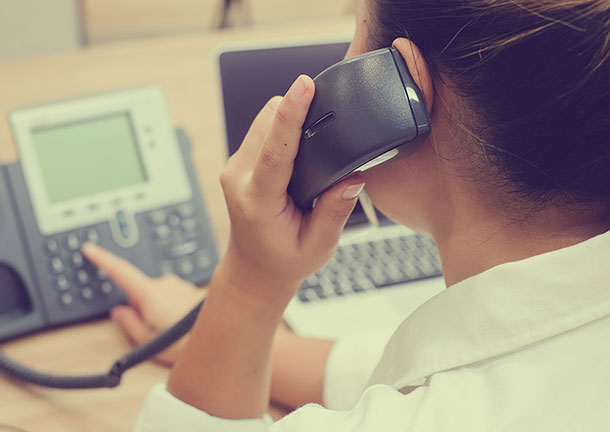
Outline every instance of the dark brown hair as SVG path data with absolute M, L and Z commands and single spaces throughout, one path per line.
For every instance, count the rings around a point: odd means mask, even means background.
M 429 64 L 433 76 L 446 82 L 470 107 L 470 120 L 466 126 L 474 140 L 470 149 L 484 149 L 486 165 L 496 167 L 501 175 L 496 177 L 509 192 L 539 203 L 558 198 L 567 203 L 588 203 L 610 200 L 610 1 L 604 0 L 371 0 L 373 7 L 370 39 L 375 48 L 389 46 L 396 37 L 408 37 L 418 46 Z

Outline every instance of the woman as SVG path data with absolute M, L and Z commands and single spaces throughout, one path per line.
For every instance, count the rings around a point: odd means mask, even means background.
M 610 92 L 610 0 L 363 0 L 358 13 L 358 26 L 348 56 L 393 44 L 405 59 L 426 100 L 432 118 L 433 135 L 415 155 L 390 161 L 361 175 L 352 176 L 324 194 L 312 214 L 301 214 L 285 195 L 304 119 L 315 90 L 310 78 L 299 77 L 285 97 L 271 100 L 258 116 L 238 153 L 231 159 L 221 179 L 232 223 L 230 245 L 211 282 L 208 300 L 173 369 L 167 385 L 152 390 L 138 423 L 138 430 L 307 431 L 376 431 L 609 430 L 610 378 L 610 269 Z M 274 335 L 283 311 L 302 280 L 322 266 L 332 254 L 344 224 L 364 185 L 377 207 L 395 221 L 433 235 L 439 248 L 448 289 L 419 308 L 396 330 L 377 365 L 352 356 L 366 341 L 321 342 L 279 334 L 271 367 Z M 176 282 L 153 282 L 99 248 L 87 246 L 86 254 L 128 291 L 132 302 L 148 321 L 160 304 L 136 290 L 139 286 Z M 327 406 L 307 405 L 272 426 L 264 416 L 270 396 L 293 407 L 314 401 Z M 133 331 L 144 328 L 132 308 L 116 310 L 116 318 Z

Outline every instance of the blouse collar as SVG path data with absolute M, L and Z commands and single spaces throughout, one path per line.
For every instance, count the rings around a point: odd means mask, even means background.
M 419 384 L 430 375 L 505 354 L 569 331 L 610 315 L 610 231 L 574 246 L 515 262 L 501 265 L 454 285 L 431 299 L 419 308 L 400 325 L 390 340 L 380 361 L 370 379 L 369 384 L 386 384 L 398 389 Z

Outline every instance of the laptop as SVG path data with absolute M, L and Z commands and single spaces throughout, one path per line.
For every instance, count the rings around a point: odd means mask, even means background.
M 437 249 L 431 237 L 416 233 L 404 227 L 394 224 L 378 212 L 379 226 L 371 225 L 362 207 L 359 203 L 347 224 L 336 254 L 324 268 L 307 278 L 287 308 L 284 319 L 295 332 L 308 337 L 335 338 L 364 331 L 377 331 L 389 334 L 415 309 L 445 288 Z M 218 49 L 218 64 L 228 150 L 229 156 L 238 149 L 256 115 L 271 97 L 284 94 L 298 75 L 305 74 L 314 77 L 326 68 L 342 60 L 349 46 L 345 39 L 310 42 L 300 41 L 290 43 L 274 44 L 223 45 Z

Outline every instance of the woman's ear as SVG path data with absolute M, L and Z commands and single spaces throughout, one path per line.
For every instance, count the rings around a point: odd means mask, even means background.
M 398 50 L 404 59 L 416 84 L 423 94 L 429 113 L 431 113 L 434 101 L 434 87 L 427 63 L 417 46 L 411 41 L 405 38 L 398 38 L 393 42 L 393 46 Z

